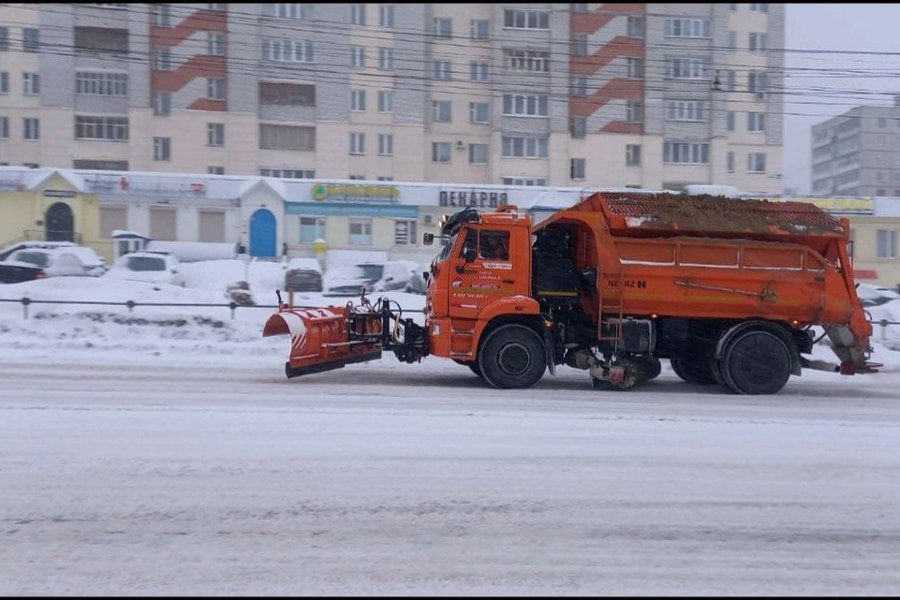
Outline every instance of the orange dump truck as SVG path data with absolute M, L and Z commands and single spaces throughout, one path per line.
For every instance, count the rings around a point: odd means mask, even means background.
M 588 371 L 595 388 L 629 389 L 660 374 L 660 359 L 669 359 L 676 374 L 689 383 L 721 385 L 737 394 L 775 394 L 804 367 L 850 374 L 875 372 L 879 365 L 869 362 L 871 328 L 857 295 L 848 250 L 849 224 L 808 203 L 726 199 L 722 197 L 599 192 L 535 225 L 512 205 L 487 214 L 468 207 L 446 219 L 441 228 L 442 247 L 429 268 L 424 327 L 401 315 L 387 299 L 324 309 L 300 309 L 282 304 L 266 323 L 263 335 L 291 334 L 292 346 L 285 373 L 291 377 L 381 357 L 382 350 L 392 350 L 400 360 L 413 363 L 432 353 L 466 365 L 495 388 L 524 388 L 535 384 L 546 371 L 564 365 Z M 814 325 L 822 328 L 839 361 L 835 364 L 811 359 Z

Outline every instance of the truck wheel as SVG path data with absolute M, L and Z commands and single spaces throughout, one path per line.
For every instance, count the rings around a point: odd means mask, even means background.
M 734 392 L 741 394 L 774 394 L 783 388 L 791 375 L 791 354 L 785 343 L 777 336 L 767 331 L 759 330 L 751 330 L 739 334 L 726 344 L 719 367 L 722 379 L 726 386 Z
M 669 359 L 674 372 L 685 382 L 704 385 L 716 383 L 716 379 L 714 373 L 714 365 L 713 360 L 703 356 L 688 354 L 675 354 Z
M 471 370 L 472 372 L 480 378 L 484 377 L 482 373 L 479 365 L 477 361 L 473 363 L 465 363 Z
M 523 325 L 512 324 L 501 326 L 489 333 L 481 345 L 477 363 L 485 380 L 496 388 L 527 388 L 533 385 L 542 377 L 546 367 L 546 355 L 542 339 L 531 329 Z

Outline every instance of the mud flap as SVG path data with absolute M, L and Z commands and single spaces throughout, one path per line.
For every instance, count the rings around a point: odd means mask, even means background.
M 545 354 L 548 371 L 555 376 L 555 365 L 554 348 L 550 332 L 549 330 L 545 328 L 543 334 L 545 350 Z

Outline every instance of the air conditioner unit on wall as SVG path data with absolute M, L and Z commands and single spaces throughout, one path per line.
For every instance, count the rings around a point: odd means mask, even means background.
M 425 214 L 424 216 L 423 214 L 423 224 L 429 225 L 432 224 L 433 220 L 433 216 L 429 214 Z

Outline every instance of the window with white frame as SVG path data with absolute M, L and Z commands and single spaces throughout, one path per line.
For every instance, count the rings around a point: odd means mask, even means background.
M 501 136 L 502 156 L 505 158 L 527 158 L 544 159 L 548 157 L 548 139 L 545 137 L 521 136 Z
M 383 4 L 379 6 L 379 26 L 387 28 L 393 28 L 395 25 L 395 6 L 391 4 Z
M 726 154 L 726 171 L 732 174 L 735 170 L 735 152 L 729 150 Z
M 378 154 L 384 156 L 389 156 L 393 155 L 393 134 L 378 134 Z
M 480 19 L 472 19 L 470 23 L 470 35 L 472 40 L 487 40 L 489 36 L 489 21 Z
M 538 29 L 545 30 L 549 29 L 549 11 L 540 9 L 504 9 L 504 28 L 523 29 Z
M 489 102 L 469 102 L 470 123 L 487 124 L 490 122 L 489 111 Z
M 315 126 L 298 126 L 267 124 L 260 124 L 259 129 L 260 140 L 259 145 L 260 149 L 295 150 L 315 150 L 316 145 Z
M 748 91 L 752 93 L 765 93 L 767 90 L 767 74 L 763 72 L 751 71 L 748 75 Z
M 432 122 L 452 122 L 452 108 L 451 101 L 437 100 L 432 101 Z
M 281 168 L 277 169 L 261 168 L 259 172 L 261 176 L 265 176 L 279 178 L 306 179 L 311 179 L 315 178 L 315 171 L 307 169 L 289 169 Z
M 365 180 L 367 179 L 365 175 L 363 174 L 350 174 L 347 179 L 354 180 Z
M 436 37 L 452 38 L 452 19 L 444 17 L 435 17 L 433 20 L 433 28 L 432 32 Z
M 166 71 L 172 70 L 172 61 L 170 49 L 157 47 L 152 50 L 151 59 L 151 69 L 155 70 Z
M 631 79 L 642 79 L 644 76 L 644 61 L 640 58 L 626 58 L 627 77 Z
M 641 144 L 626 144 L 625 162 L 626 166 L 639 166 L 641 163 Z
M 23 72 L 23 94 L 28 95 L 36 95 L 40 93 L 40 77 L 38 73 L 28 72 Z
M 0 119 L 0 138 L 5 139 L 9 139 L 9 118 L 3 115 Z
M 666 18 L 664 22 L 665 37 L 700 38 L 710 38 L 710 21 L 707 19 L 685 18 Z
M 520 186 L 546 186 L 547 182 L 546 178 L 513 177 L 502 177 L 501 181 L 503 185 Z
M 349 245 L 371 245 L 372 241 L 372 224 L 371 219 L 350 218 L 349 223 Z
M 587 121 L 586 117 L 580 116 L 571 117 L 570 124 L 570 134 L 572 138 L 581 139 L 586 136 L 586 129 Z
M 166 116 L 171 114 L 171 92 L 153 92 L 151 100 L 153 107 L 153 114 L 156 116 Z
M 432 161 L 436 163 L 447 163 L 451 162 L 451 146 L 450 142 L 432 142 Z
M 171 156 L 170 137 L 153 137 L 153 161 L 167 161 L 171 160 Z
M 387 90 L 378 90 L 378 112 L 385 113 L 393 113 L 393 91 Z
M 583 76 L 578 76 L 574 78 L 573 85 L 573 95 L 579 97 L 583 97 L 587 95 L 587 91 L 588 87 L 587 82 L 587 77 Z
M 377 179 L 379 181 L 392 181 L 394 180 L 393 176 L 377 176 L 376 180 Z
M 224 129 L 225 125 L 222 123 L 207 123 L 208 133 L 207 145 L 209 146 L 220 147 L 225 145 L 225 134 Z
M 577 57 L 582 57 L 588 55 L 588 38 L 587 34 L 582 33 L 578 33 L 573 35 L 572 46 L 572 54 Z
M 502 110 L 504 115 L 511 116 L 531 116 L 544 117 L 548 116 L 548 95 L 519 94 L 503 94 Z
M 475 143 L 469 145 L 469 164 L 487 165 L 488 161 L 488 144 L 473 144 Z
M 351 18 L 351 23 L 357 25 L 366 25 L 366 4 L 350 4 Z
M 349 154 L 360 155 L 365 153 L 365 133 L 357 132 L 351 132 L 349 135 Z
M 77 139 L 87 139 L 121 141 L 125 141 L 129 139 L 129 127 L 128 118 L 117 117 L 91 116 L 76 115 L 74 119 L 75 130 L 73 135 Z
M 472 61 L 470 64 L 470 80 L 475 81 L 489 81 L 488 67 L 488 63 L 483 61 Z
M 207 32 L 207 55 L 224 56 L 226 53 L 225 34 L 221 32 Z
M 640 38 L 644 38 L 644 18 L 641 16 L 627 16 L 626 33 L 627 37 Z
M 23 138 L 27 140 L 35 140 L 40 139 L 40 123 L 38 118 L 23 118 Z
M 224 78 L 207 78 L 207 98 L 213 100 L 226 100 L 226 82 Z
M 709 72 L 707 63 L 703 59 L 681 58 L 670 58 L 666 60 L 667 72 L 667 77 L 675 79 L 709 79 Z
M 504 65 L 507 70 L 523 72 L 549 72 L 549 52 L 540 50 L 518 49 L 504 49 Z
M 629 123 L 643 123 L 643 103 L 639 101 L 629 100 L 626 104 L 626 121 Z
M 207 166 L 207 173 L 210 174 L 214 174 L 221 175 L 225 174 L 225 170 L 223 166 Z
M 729 131 L 735 131 L 735 111 L 726 111 L 726 129 Z
M 350 90 L 350 107 L 352 111 L 366 111 L 366 91 L 361 89 Z
M 667 104 L 666 119 L 672 121 L 706 121 L 706 116 L 704 106 L 704 102 L 700 101 L 670 100 Z
M 759 112 L 748 112 L 748 122 L 747 127 L 748 131 L 758 131 L 760 132 L 765 131 L 765 113 Z
M 263 16 L 296 19 L 306 19 L 311 18 L 313 9 L 313 4 L 309 3 L 269 3 L 263 5 Z
M 757 33 L 751 32 L 749 35 L 749 50 L 754 51 L 760 51 L 767 50 L 768 46 L 767 44 L 768 38 L 767 33 Z
M 381 47 L 383 48 L 379 48 L 379 69 L 386 70 L 394 70 L 394 57 L 393 48 Z
M 128 75 L 123 73 L 100 71 L 76 71 L 75 78 L 75 93 L 79 95 L 97 95 L 120 96 L 127 96 L 128 90 Z
M 749 8 L 751 12 L 757 12 L 768 13 L 768 3 L 750 3 Z
M 310 244 L 314 243 L 319 239 L 325 240 L 325 217 L 300 217 L 300 233 L 299 242 L 305 244 Z
M 0 94 L 4 94 L 9 93 L 9 71 L 0 71 Z
M 10 45 L 9 28 L 3 25 L 0 29 L 0 51 L 10 51 Z
M 448 80 L 452 79 L 452 65 L 451 61 L 445 60 L 434 60 L 432 64 L 432 75 L 433 79 L 442 80 Z
M 416 245 L 417 241 L 417 224 L 416 220 L 395 220 L 395 244 L 400 245 Z
M 277 39 L 267 38 L 262 40 L 262 56 L 263 60 L 271 62 L 298 63 L 310 63 L 314 62 L 314 50 L 312 41 L 281 39 Z
M 896 230 L 877 229 L 876 234 L 876 258 L 896 258 L 897 256 L 896 248 L 897 234 Z
M 570 178 L 574 180 L 583 180 L 585 177 L 585 158 L 571 158 L 570 161 Z
M 153 20 L 153 25 L 160 27 L 172 27 L 171 8 L 170 4 L 151 4 L 151 13 Z
M 664 163 L 671 164 L 709 164 L 709 143 L 673 142 L 665 142 L 663 147 L 664 153 Z
M 366 47 L 353 45 L 351 48 L 351 66 L 355 68 L 364 68 L 366 65 Z
M 766 169 L 765 162 L 766 157 L 765 153 L 752 152 L 754 153 L 748 153 L 748 160 L 747 171 L 751 173 L 764 173 Z

